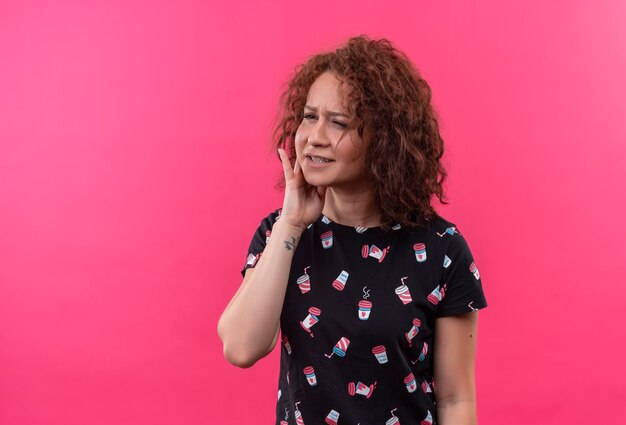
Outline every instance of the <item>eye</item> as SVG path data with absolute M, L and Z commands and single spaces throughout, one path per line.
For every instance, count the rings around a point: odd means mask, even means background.
M 341 128 L 346 128 L 347 126 L 348 125 L 344 123 L 339 121 L 332 121 L 332 123 L 340 127 Z M 307 120 L 315 119 L 317 117 L 313 114 L 304 114 L 303 118 Z

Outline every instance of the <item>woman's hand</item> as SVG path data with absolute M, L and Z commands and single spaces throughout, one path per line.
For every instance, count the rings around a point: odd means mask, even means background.
M 299 163 L 297 159 L 295 161 L 295 166 L 292 167 L 286 151 L 282 149 L 277 149 L 283 166 L 285 181 L 285 192 L 283 205 L 281 215 L 281 219 L 304 230 L 321 215 L 324 203 L 326 187 L 313 187 L 305 180 Z

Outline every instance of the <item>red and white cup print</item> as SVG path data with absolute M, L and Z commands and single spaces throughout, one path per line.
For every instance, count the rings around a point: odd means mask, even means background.
M 408 287 L 404 284 L 404 280 L 408 278 L 404 276 L 401 280 L 402 284 L 395 289 L 395 292 L 404 305 L 408 304 L 412 302 L 412 298 Z
M 443 297 L 440 290 L 440 286 L 438 285 L 427 297 L 427 299 L 431 304 L 436 305 L 441 301 Z
M 331 411 L 330 411 L 325 419 L 326 424 L 331 425 L 337 425 L 339 414 L 337 411 L 331 409 Z
M 480 275 L 477 267 L 475 263 L 475 262 L 472 261 L 469 268 L 472 273 L 473 273 L 476 280 L 478 280 L 480 279 Z
M 433 420 L 432 415 L 430 411 L 427 412 L 427 417 L 423 420 L 421 421 L 420 425 L 431 425 L 433 424 Z
M 304 425 L 304 422 L 302 418 L 301 412 L 296 408 L 294 415 L 294 416 L 296 420 L 296 424 L 299 425 Z
M 301 327 L 313 337 L 314 336 L 311 330 L 312 326 L 319 321 L 319 317 L 321 314 L 321 310 L 315 307 L 310 307 L 308 310 L 309 314 L 307 316 L 304 320 L 300 322 Z
M 413 374 L 411 373 L 405 377 L 404 382 L 409 393 L 413 393 L 416 389 L 417 387 L 415 379 Z
M 333 235 L 332 231 L 329 230 L 321 234 L 322 246 L 323 248 L 328 249 L 332 247 L 333 243 Z
M 282 335 L 282 341 L 285 347 L 286 348 L 289 355 L 291 354 L 291 347 L 288 339 L 286 335 Z
M 348 392 L 350 396 L 354 396 L 355 394 L 359 394 L 364 396 L 368 399 L 371 397 L 376 386 L 377 382 L 368 386 L 359 381 L 358 383 L 350 382 L 348 385 Z
M 394 413 L 397 408 L 394 408 L 391 412 L 392 417 L 390 418 L 386 421 L 386 425 L 400 425 L 399 419 L 396 417 Z
M 431 387 L 428 383 L 427 381 L 423 381 L 421 385 L 422 389 L 424 393 L 432 393 L 432 391 Z
M 406 338 L 410 346 L 412 346 L 412 339 L 419 333 L 419 329 L 421 325 L 421 321 L 417 318 L 412 319 L 412 327 L 407 334 L 406 332 L 405 334 Z
M 347 282 L 347 280 L 349 276 L 348 272 L 344 271 L 342 271 L 337 278 L 333 281 L 332 286 L 335 289 L 339 291 L 343 291 Z
M 341 337 L 341 339 L 337 342 L 333 348 L 333 352 L 329 355 L 325 354 L 326 357 L 330 358 L 335 354 L 340 357 L 345 357 L 350 341 L 349 339 L 345 337 Z
M 372 302 L 368 300 L 361 300 L 358 304 L 358 316 L 360 320 L 367 320 L 369 317 L 371 312 L 372 306 Z
M 266 246 L 269 242 L 271 234 L 271 230 L 267 230 L 266 233 Z
M 310 277 L 307 272 L 307 270 L 311 267 L 306 267 L 304 270 L 304 274 L 300 276 L 297 280 L 297 282 L 298 286 L 301 291 L 302 294 L 308 293 L 310 291 L 311 287 L 310 281 Z
M 302 418 L 302 415 L 298 408 L 298 404 L 300 404 L 300 402 L 296 402 L 295 404 L 294 402 L 295 410 L 294 415 L 296 422 L 297 425 L 304 425 L 304 422 Z
M 382 250 L 375 245 L 372 244 L 371 246 L 365 245 L 362 246 L 362 258 L 366 258 L 370 256 L 377 259 L 380 264 L 383 261 L 386 255 L 389 250 L 389 246 L 383 249 Z
M 388 362 L 388 359 L 385 346 L 381 345 L 379 345 L 372 348 L 372 352 L 375 356 L 379 363 L 380 364 L 384 364 Z
M 427 257 L 425 244 L 423 243 L 416 243 L 413 248 L 414 248 L 416 259 L 418 262 L 422 262 L 426 261 Z
M 313 367 L 312 366 L 308 366 L 303 369 L 303 371 L 310 386 L 314 386 L 318 384 L 317 383 L 315 372 Z
M 255 255 L 255 254 L 250 253 L 247 258 L 246 264 L 252 266 L 252 267 L 255 266 L 255 265 L 258 260 L 259 256 L 259 254 Z

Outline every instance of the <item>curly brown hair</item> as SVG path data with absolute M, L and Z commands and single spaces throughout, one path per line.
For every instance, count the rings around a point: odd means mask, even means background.
M 305 64 L 295 66 L 295 74 L 280 97 L 280 103 L 273 133 L 273 147 L 285 149 L 293 163 L 296 156 L 294 143 L 296 132 L 303 118 L 303 113 L 310 87 L 320 74 L 329 70 L 341 77 L 342 83 L 350 88 L 348 96 L 350 113 L 356 117 L 350 127 L 356 126 L 365 148 L 364 175 L 372 183 L 374 200 L 381 210 L 381 228 L 387 230 L 396 223 L 404 227 L 422 227 L 437 214 L 431 204 L 432 194 L 436 195 L 442 204 L 447 204 L 443 187 L 447 174 L 440 160 L 444 153 L 444 143 L 439 131 L 437 115 L 431 103 L 431 89 L 407 56 L 397 50 L 388 39 L 373 40 L 368 35 L 360 35 L 349 39 L 345 45 L 332 52 L 324 52 L 311 57 Z M 283 174 L 277 187 L 284 188 L 284 178 Z

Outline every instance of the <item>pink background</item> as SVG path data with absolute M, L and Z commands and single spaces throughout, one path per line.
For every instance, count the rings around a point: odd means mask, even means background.
M 238 369 L 224 361 L 216 329 L 218 317 L 238 287 L 248 244 L 261 218 L 282 204 L 282 195 L 273 188 L 281 168 L 268 143 L 279 92 L 296 65 L 318 50 L 332 48 L 359 32 L 389 39 L 412 58 L 431 86 L 447 146 L 449 205 L 438 212 L 459 225 L 475 255 L 490 306 L 480 314 L 477 374 L 480 424 L 622 423 L 626 421 L 623 311 L 626 303 L 625 255 L 626 175 L 626 4 L 622 1 L 530 1 L 384 2 L 376 1 L 244 2 L 106 1 L 0 2 L 0 422 L 4 425 L 55 424 L 213 424 L 272 423 L 277 392 L 279 349 L 250 369 Z

